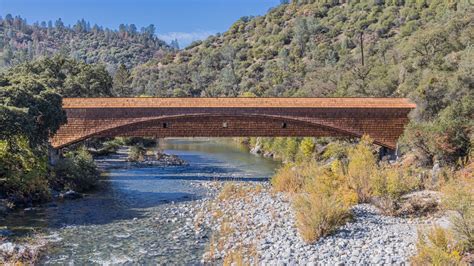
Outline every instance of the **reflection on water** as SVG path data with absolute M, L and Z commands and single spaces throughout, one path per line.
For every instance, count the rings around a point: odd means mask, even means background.
M 230 141 L 211 141 L 203 139 L 173 139 L 160 142 L 159 147 L 168 153 L 178 155 L 190 164 L 186 166 L 138 168 L 114 168 L 108 171 L 108 179 L 103 181 L 103 189 L 78 200 L 54 203 L 44 207 L 32 210 L 22 210 L 6 217 L 0 218 L 0 225 L 6 226 L 18 235 L 36 229 L 55 237 L 58 241 L 54 243 L 42 262 L 48 264 L 79 263 L 122 263 L 131 261 L 141 263 L 198 263 L 208 241 L 204 237 L 197 239 L 193 237 L 180 234 L 180 227 L 186 226 L 186 218 L 187 206 L 180 212 L 172 211 L 170 207 L 181 208 L 180 202 L 191 204 L 205 196 L 206 190 L 190 184 L 206 180 L 247 180 L 251 181 L 264 180 L 274 173 L 277 163 L 267 159 L 254 156 L 240 146 Z M 99 165 L 106 166 L 111 164 L 120 165 L 121 154 L 97 161 Z M 173 223 L 165 222 L 171 217 L 177 218 Z

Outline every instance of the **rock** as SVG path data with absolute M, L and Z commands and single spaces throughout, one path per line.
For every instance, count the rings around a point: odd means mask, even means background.
M 60 194 L 59 198 L 60 197 L 62 199 L 71 200 L 78 199 L 83 197 L 83 195 L 79 193 L 72 190 L 69 190 L 64 193 Z
M 287 196 L 280 193 L 272 194 L 266 186 L 262 191 L 247 197 L 239 198 L 223 202 L 206 200 L 206 204 L 200 205 L 202 209 L 197 211 L 202 215 L 199 219 L 201 228 L 211 228 L 215 231 L 220 231 L 223 218 L 212 220 L 212 213 L 225 213 L 229 224 L 233 225 L 231 234 L 224 244 L 225 249 L 212 252 L 222 258 L 226 257 L 228 251 L 237 249 L 241 245 L 247 245 L 254 246 L 260 261 L 268 265 L 282 264 L 295 265 L 314 263 L 325 265 L 353 265 L 382 264 L 386 262 L 401 264 L 408 264 L 410 258 L 416 251 L 417 230 L 420 223 L 425 221 L 418 218 L 401 218 L 382 215 L 379 209 L 370 204 L 359 204 L 352 208 L 354 220 L 338 229 L 331 235 L 319 239 L 316 243 L 308 244 L 302 240 L 296 227 L 295 215 Z M 203 257 L 203 261 L 209 262 L 209 258 Z M 426 193 L 417 193 L 423 198 Z M 207 210 L 205 206 L 212 206 L 211 210 Z M 219 186 L 214 186 L 217 194 Z M 250 264 L 255 264 L 251 261 L 246 261 Z M 411 219 L 412 223 L 408 223 Z
M 431 171 L 431 180 L 432 184 L 437 184 L 439 179 L 439 175 L 441 171 L 441 166 L 440 168 L 439 162 L 435 162 Z
M 262 147 L 259 145 L 257 145 L 253 147 L 250 151 L 250 153 L 257 155 L 261 154 L 262 152 Z

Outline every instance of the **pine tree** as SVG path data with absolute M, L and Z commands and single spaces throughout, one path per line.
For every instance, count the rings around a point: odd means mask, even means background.
M 124 64 L 121 64 L 117 70 L 114 76 L 113 81 L 113 89 L 114 95 L 119 96 L 130 96 L 132 92 L 132 90 L 130 86 L 131 82 L 130 73 L 129 71 Z

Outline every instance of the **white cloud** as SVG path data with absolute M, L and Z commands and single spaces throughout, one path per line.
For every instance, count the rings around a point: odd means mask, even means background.
M 217 33 L 216 31 L 197 31 L 193 32 L 170 32 L 161 34 L 157 34 L 157 37 L 169 43 L 174 40 L 177 39 L 181 48 L 183 48 L 187 46 L 193 42 L 194 41 L 198 40 L 202 40 L 206 38 L 211 35 L 213 35 Z

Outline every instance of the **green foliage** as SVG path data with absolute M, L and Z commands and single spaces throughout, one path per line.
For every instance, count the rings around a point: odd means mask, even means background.
M 131 78 L 129 70 L 128 70 L 124 64 L 121 64 L 115 73 L 113 80 L 113 92 L 114 96 L 124 97 L 133 95 L 132 94 L 132 88 L 130 87 L 131 83 Z
M 58 185 L 66 189 L 71 189 L 80 192 L 85 192 L 97 187 L 100 178 L 100 174 L 91 155 L 87 151 L 84 146 L 77 150 L 66 153 L 64 159 L 60 160 L 54 169 L 55 173 L 55 178 L 54 182 Z
M 16 136 L 7 141 L 4 140 L 0 141 L 0 196 L 5 197 L 15 204 L 28 204 L 41 202 L 50 198 L 47 178 L 48 174 L 47 160 L 46 156 L 39 156 L 30 146 L 26 137 Z M 13 149 L 10 141 L 15 143 Z
M 333 141 L 335 142 L 330 142 L 326 147 L 321 157 L 324 159 L 328 159 L 332 158 L 337 159 L 341 159 L 347 157 L 348 148 L 347 144 L 337 141 Z
M 59 56 L 55 56 L 17 65 L 0 74 L 0 140 L 2 148 L 0 177 L 5 180 L 0 185 L 0 196 L 5 196 L 17 203 L 38 202 L 49 198 L 49 185 L 54 184 L 59 185 L 60 189 L 64 187 L 84 191 L 93 187 L 97 181 L 98 173 L 90 156 L 87 152 L 82 150 L 72 154 L 62 162 L 58 169 L 58 180 L 51 178 L 50 169 L 47 163 L 47 149 L 49 137 L 59 129 L 60 125 L 66 122 L 66 116 L 62 108 L 62 96 L 110 96 L 112 84 L 111 79 L 104 67 L 96 65 L 89 65 Z
M 417 153 L 423 158 L 429 162 L 438 161 L 445 163 L 456 163 L 458 159 L 463 157 L 468 156 L 474 142 L 474 134 L 473 136 L 474 123 L 472 117 L 474 110 L 474 96 L 464 97 L 460 102 L 452 104 L 441 111 L 434 120 L 426 122 L 416 123 L 414 122 L 410 124 L 403 138 L 403 142 L 414 148 Z
M 130 148 L 130 152 L 128 158 L 129 161 L 138 162 L 143 161 L 145 157 L 147 149 L 141 144 L 136 144 Z
M 150 60 L 158 52 L 171 50 L 169 46 L 155 36 L 155 29 L 153 25 L 147 26 L 138 31 L 134 24 L 120 26 L 118 31 L 100 27 L 96 25 L 90 26 L 88 22 L 81 20 L 71 27 L 67 27 L 60 19 L 55 22 L 28 24 L 25 19 L 18 16 L 8 18 L 0 19 L 0 37 L 1 35 L 0 50 L 6 50 L 0 57 L 0 67 L 11 66 L 34 60 L 43 56 L 51 56 L 59 53 L 86 63 L 103 63 L 108 65 L 113 72 L 121 63 L 130 68 Z
M 16 66 L 9 69 L 0 75 L 0 80 L 4 80 L 4 89 L 13 91 L 11 93 L 18 94 L 22 91 L 17 88 L 23 88 L 36 93 L 49 90 L 59 94 L 64 97 L 99 97 L 112 96 L 112 79 L 103 65 L 87 64 L 83 63 L 58 55 L 50 58 L 43 58 Z M 26 108 L 32 105 L 25 103 Z M 59 97 L 56 101 L 60 101 Z

